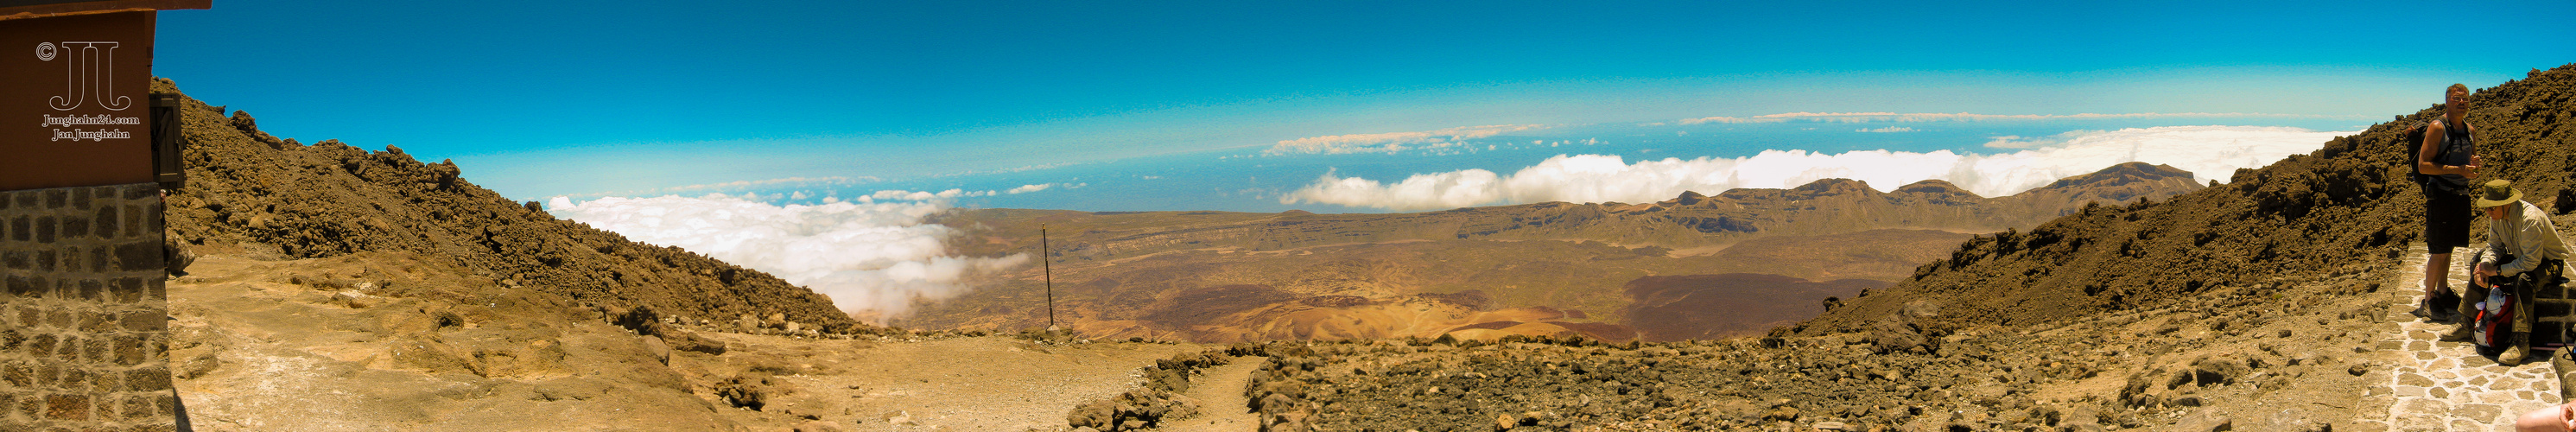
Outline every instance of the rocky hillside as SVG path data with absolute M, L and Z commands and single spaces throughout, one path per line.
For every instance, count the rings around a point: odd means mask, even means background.
M 2322 144 L 2320 149 L 2257 169 L 2238 170 L 2230 183 L 2167 199 L 2087 208 L 2033 228 L 1977 236 L 1961 244 L 1949 257 L 1924 265 L 1893 289 L 1877 291 L 1793 330 L 1806 333 L 1862 331 L 1914 301 L 1944 303 L 1945 318 L 1963 322 L 2026 325 L 2084 318 L 2108 312 L 2171 305 L 2229 293 L 2264 292 L 2283 279 L 2351 271 L 2373 261 L 2394 258 L 2408 242 L 2419 240 L 2422 196 L 2418 186 L 2406 180 L 2409 144 L 2402 139 L 2405 129 L 2440 117 L 2439 104 Z M 2561 66 L 2473 93 L 2466 120 L 2477 128 L 2484 165 L 2480 179 L 2512 179 L 2531 202 L 2564 214 L 2576 200 L 2568 197 L 2571 167 L 2576 167 L 2575 123 L 2576 66 Z
M 857 323 L 836 310 L 829 299 L 760 272 L 673 248 L 640 244 L 503 198 L 466 180 L 452 162 L 421 163 L 394 147 L 372 152 L 331 140 L 308 145 L 262 132 L 249 115 L 187 99 L 183 108 L 190 184 L 170 197 L 167 224 L 173 239 L 198 256 L 189 274 L 170 281 L 172 377 L 197 429 L 212 431 L 335 430 L 495 431 L 500 430 L 742 430 L 746 431 L 951 430 L 1061 430 L 1068 408 L 1133 388 L 1138 367 L 1202 347 L 1160 343 L 1099 343 L 1062 334 L 911 333 Z M 156 91 L 178 91 L 170 81 L 159 80 Z
M 666 314 L 722 322 L 781 313 L 785 319 L 833 332 L 857 331 L 861 325 L 836 309 L 830 299 L 766 274 L 675 248 L 643 244 L 575 222 L 555 219 L 532 203 L 517 203 L 467 181 L 453 162 L 421 163 L 394 146 L 373 152 L 329 139 L 308 145 L 259 130 L 252 116 L 189 98 L 182 101 L 188 185 L 169 198 L 168 225 L 174 237 L 190 245 L 225 250 L 238 249 L 276 258 L 324 258 L 369 251 L 412 253 L 454 263 L 511 288 L 526 288 L 562 296 L 574 304 L 616 310 L 647 306 Z M 167 79 L 155 81 L 155 92 L 178 92 Z M 341 275 L 348 278 L 385 278 L 373 275 Z

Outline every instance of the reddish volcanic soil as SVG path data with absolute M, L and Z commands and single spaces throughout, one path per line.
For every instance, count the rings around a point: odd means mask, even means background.
M 1720 339 L 1728 337 L 1760 334 L 1774 327 L 1816 316 L 1824 312 L 1824 300 L 1830 297 L 1845 299 L 1854 298 L 1864 290 L 1891 287 L 1889 282 L 1853 279 L 1819 282 L 1777 275 L 1732 273 L 1711 275 L 1652 276 L 1632 280 L 1626 286 L 1626 294 L 1635 301 L 1628 311 L 1629 323 L 1646 341 L 1665 342 L 1695 339 Z

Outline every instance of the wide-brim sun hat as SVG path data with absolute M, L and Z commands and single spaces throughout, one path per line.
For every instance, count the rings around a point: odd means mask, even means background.
M 2508 204 L 2522 200 L 2522 194 L 2519 190 L 2512 187 L 2509 180 L 2497 179 L 2484 183 L 2473 204 L 2475 208 L 2484 209 Z

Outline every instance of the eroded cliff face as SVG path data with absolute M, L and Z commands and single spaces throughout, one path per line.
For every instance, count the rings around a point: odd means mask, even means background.
M 1754 334 L 1822 312 L 1827 298 L 1851 297 L 1910 275 L 1915 265 L 1941 256 L 1970 233 L 2018 228 L 2110 200 L 2165 197 L 2200 188 L 2189 172 L 2132 162 L 2009 197 L 1984 198 L 1934 179 L 1883 192 L 1857 181 L 1830 178 L 1792 189 L 1736 189 L 1713 196 L 1693 193 L 1654 203 L 1546 203 L 1399 214 L 1350 214 L 1194 212 L 1083 212 L 1027 210 L 964 210 L 935 218 L 968 234 L 952 244 L 969 255 L 1027 252 L 1036 248 L 1039 224 L 1051 227 L 1059 318 L 1075 329 L 1118 337 L 1176 338 L 1208 342 L 1285 339 L 1532 335 L 1581 335 L 1608 340 L 1672 340 Z M 1045 287 L 1034 267 L 1012 281 L 923 309 L 902 323 L 913 327 L 1008 329 L 1044 325 Z M 1644 277 L 1704 275 L 1654 283 L 1658 290 L 1631 290 Z M 1675 293 L 1690 293 L 1689 307 L 1673 307 Z M 1782 314 L 1728 313 L 1756 306 Z

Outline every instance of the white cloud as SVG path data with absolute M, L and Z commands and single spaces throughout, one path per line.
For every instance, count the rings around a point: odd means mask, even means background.
M 751 188 L 766 188 L 786 185 L 837 186 L 846 186 L 881 181 L 882 179 L 870 176 L 851 177 L 831 176 L 829 177 L 795 177 L 702 184 L 613 192 L 566 195 L 573 198 L 591 198 L 626 195 L 642 195 L 705 192 Z
M 1495 204 L 1545 202 L 1648 202 L 1669 199 L 1687 190 L 1711 195 L 1734 188 L 1791 188 L 1825 178 L 1855 178 L 1883 191 L 1925 179 L 1943 179 L 1984 196 L 2005 196 L 2041 186 L 2064 177 L 2088 173 L 2119 163 L 2135 161 L 2170 165 L 2194 173 L 2199 180 L 2223 180 L 2239 168 L 2259 167 L 2288 155 L 2312 151 L 2332 137 L 2354 132 L 2319 132 L 2283 127 L 2182 126 L 2066 133 L 2040 147 L 2002 154 L 1961 154 L 1946 150 L 1923 153 L 1876 150 L 1828 154 L 1794 150 L 1767 150 L 1750 157 L 1647 160 L 1631 163 L 1616 155 L 1559 155 L 1505 176 L 1480 169 L 1414 175 L 1394 184 L 1327 173 L 1311 185 L 1281 197 L 1282 204 L 1307 202 L 1408 211 Z
M 937 198 L 936 194 L 924 191 L 886 190 L 881 190 L 863 198 L 875 200 L 900 200 L 923 201 L 929 200 Z
M 550 201 L 550 213 L 621 234 L 640 242 L 680 247 L 731 263 L 764 271 L 827 295 L 845 312 L 889 318 L 903 316 L 916 299 L 937 301 L 969 291 L 972 279 L 1025 264 L 1030 258 L 1024 254 L 995 257 L 966 257 L 951 255 L 944 242 L 955 233 L 946 226 L 920 223 L 923 217 L 946 209 L 945 201 L 865 203 L 842 202 L 819 205 L 776 205 L 713 193 L 704 197 L 604 198 L 576 204 L 561 196 Z
M 1766 118 L 1767 116 L 1752 118 L 1748 118 L 1721 116 L 1677 120 L 1677 124 L 1685 125 L 1709 123 L 1766 123 L 1783 122 L 1787 119 L 1779 118 Z
M 1913 132 L 1917 130 L 1907 127 L 1890 126 L 1889 127 L 1856 129 L 1856 132 L 1873 133 L 1888 133 Z
M 2025 137 L 2014 135 L 1997 136 L 1989 137 L 1990 140 L 1982 145 L 1988 148 L 2019 149 L 2032 148 L 2064 144 L 2078 138 L 2106 133 L 2106 131 L 2094 130 L 2075 130 L 2049 136 L 2037 137 Z
M 2018 120 L 2155 118 L 2346 118 L 2341 116 L 2253 113 L 2134 113 L 2104 114 L 2090 113 L 2059 115 L 2038 114 L 2034 115 L 2006 115 L 1963 113 L 1904 113 L 1882 112 L 1822 113 L 1797 112 L 1744 117 L 1720 116 L 1678 120 L 1677 124 L 1730 123 L 1771 123 L 1796 121 L 1847 123 Z
M 1010 189 L 1005 193 L 1012 194 L 1018 194 L 1042 191 L 1049 189 L 1057 185 L 1054 183 L 1045 183 L 1043 184 L 1036 184 L 1024 185 Z
M 1261 153 L 1272 156 L 1294 154 L 1391 153 L 1407 150 L 1439 149 L 1466 145 L 1460 141 L 1494 136 L 1504 133 L 1547 128 L 1542 125 L 1489 125 L 1452 128 L 1428 131 L 1322 136 L 1280 141 Z
M 960 189 L 950 189 L 936 192 L 922 191 L 892 190 L 881 190 L 858 198 L 858 202 L 867 203 L 877 201 L 929 201 L 950 199 L 964 197 L 977 197 L 998 195 L 993 191 L 967 191 Z

